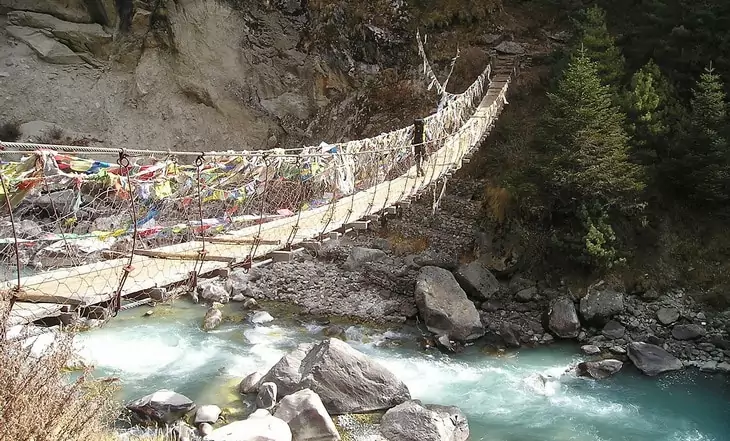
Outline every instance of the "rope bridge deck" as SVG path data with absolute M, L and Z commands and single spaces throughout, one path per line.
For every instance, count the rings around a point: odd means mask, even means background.
M 125 155 L 160 155 L 164 152 L 106 150 L 89 147 L 44 146 L 4 143 L 6 154 L 33 148 L 36 156 L 34 166 L 23 169 L 16 162 L 14 170 L 25 170 L 25 178 L 8 183 L 9 169 L 3 169 L 2 193 L 11 212 L 22 204 L 16 194 L 29 190 L 22 184 L 29 179 L 44 183 L 43 194 L 54 194 L 62 177 L 72 176 L 70 188 L 75 188 L 78 201 L 90 194 L 108 204 L 117 203 L 121 214 L 132 219 L 132 226 L 120 234 L 53 238 L 61 249 L 69 249 L 86 240 L 103 243 L 114 240 L 126 246 L 117 251 L 106 249 L 91 254 L 105 258 L 92 263 L 83 262 L 0 283 L 0 289 L 13 290 L 17 302 L 38 302 L 85 307 L 159 287 L 164 287 L 187 281 L 192 277 L 235 266 L 250 266 L 252 261 L 324 236 L 377 213 L 381 213 L 430 189 L 436 194 L 451 174 L 463 164 L 488 134 L 506 103 L 506 93 L 516 69 L 515 60 L 511 59 L 496 67 L 490 66 L 465 93 L 452 96 L 441 110 L 425 119 L 428 152 L 419 177 L 411 143 L 413 126 L 368 139 L 304 149 L 295 153 L 284 151 L 202 153 L 188 175 L 171 173 L 174 194 L 169 194 L 169 182 L 155 174 L 169 165 L 136 168 Z M 63 149 L 79 154 L 120 154 L 119 168 L 100 169 L 110 190 L 98 188 L 97 181 L 89 182 L 90 170 L 80 178 L 77 169 L 84 160 L 71 156 L 71 170 L 64 169 Z M 209 222 L 204 217 L 204 207 L 225 212 L 225 226 L 208 229 Z M 215 172 L 223 159 L 232 157 L 258 167 L 238 167 L 228 174 Z M 154 231 L 172 231 L 188 240 L 172 239 L 174 234 L 145 237 L 147 219 L 160 219 Z M 54 228 L 66 232 L 63 222 L 78 225 L 78 202 L 66 217 L 58 217 Z M 139 196 L 148 190 L 147 178 L 164 205 L 143 205 L 150 197 Z M 14 244 L 16 261 L 20 264 L 21 247 L 27 240 L 18 238 L 14 226 Z M 61 171 L 48 173 L 49 151 Z M 284 169 L 296 168 L 297 178 L 284 178 Z M 162 219 L 187 219 L 180 228 Z M 251 180 L 244 195 L 239 195 L 244 177 Z M 306 179 L 298 178 L 305 168 L 310 173 Z M 213 177 L 200 175 L 209 168 Z M 27 242 L 37 244 L 38 234 Z M 293 210 L 279 208 L 276 204 L 290 206 Z M 212 161 L 210 167 L 202 163 L 207 158 Z M 96 162 L 90 166 L 97 177 Z M 8 264 L 12 264 L 10 253 L 6 252 Z M 319 204 L 310 203 L 309 199 L 320 200 Z M 29 314 L 26 306 L 23 317 Z

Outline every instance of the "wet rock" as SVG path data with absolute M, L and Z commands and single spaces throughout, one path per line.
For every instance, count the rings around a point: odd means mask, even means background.
M 696 339 L 702 337 L 706 334 L 706 330 L 702 326 L 695 324 L 682 324 L 680 325 L 675 325 L 672 329 L 672 335 L 675 339 L 680 340 L 691 340 Z
M 215 405 L 205 405 L 198 408 L 195 415 L 194 424 L 197 425 L 204 423 L 208 423 L 213 424 L 218 420 L 221 414 L 221 408 Z
M 244 378 L 239 385 L 239 392 L 242 394 L 250 394 L 255 393 L 259 390 L 259 385 L 264 375 L 259 372 L 253 372 Z
M 220 310 L 221 304 L 215 301 L 212 306 L 208 309 L 205 315 L 203 323 L 203 329 L 206 331 L 212 330 L 218 327 L 222 321 L 223 316 Z
M 265 382 L 260 384 L 256 401 L 256 406 L 260 409 L 272 409 L 276 403 L 277 397 L 277 385 L 272 382 Z
M 580 330 L 580 324 L 573 301 L 564 297 L 554 302 L 548 312 L 548 329 L 557 337 L 566 339 L 578 337 Z
M 623 365 L 621 361 L 613 359 L 603 359 L 605 360 L 596 361 L 582 362 L 578 364 L 577 371 L 578 375 L 588 377 L 599 380 L 606 379 L 620 371 Z
M 657 314 L 657 319 L 661 324 L 666 325 L 672 324 L 678 320 L 680 315 L 678 310 L 675 308 L 662 308 L 657 311 L 656 316 Z
M 345 329 L 341 326 L 335 325 L 331 325 L 324 328 L 323 333 L 326 337 L 334 337 L 343 340 L 345 339 Z
M 701 372 L 708 372 L 712 373 L 717 371 L 718 362 L 713 360 L 711 360 L 701 364 L 699 368 Z
M 525 49 L 523 45 L 519 43 L 511 41 L 504 41 L 497 45 L 494 49 L 499 52 L 509 55 L 521 55 L 525 53 Z
M 624 294 L 609 288 L 592 288 L 580 301 L 580 312 L 582 317 L 588 324 L 604 326 L 614 315 L 624 312 Z
M 611 339 L 620 339 L 624 336 L 626 331 L 625 327 L 616 321 L 612 320 L 606 324 L 602 330 L 602 334 L 607 337 Z
M 288 395 L 296 391 L 308 388 L 319 395 L 330 414 L 356 413 L 387 409 L 410 399 L 410 394 L 407 387 L 389 371 L 381 365 L 338 339 L 331 338 L 313 346 L 301 345 L 294 351 L 286 355 L 264 376 L 264 380 L 276 383 L 279 387 L 280 393 Z
M 515 299 L 516 301 L 525 303 L 534 300 L 537 296 L 538 292 L 537 287 L 532 287 L 526 288 L 519 291 L 515 294 Z
M 633 342 L 628 345 L 628 357 L 641 372 L 649 376 L 655 376 L 665 372 L 679 370 L 683 368 L 682 362 L 662 348 L 658 346 L 642 342 Z
M 253 309 L 257 307 L 259 305 L 258 304 L 255 299 L 251 298 L 247 298 L 243 303 L 243 305 L 242 305 L 244 309 Z
M 212 302 L 217 302 L 223 304 L 228 303 L 230 299 L 229 293 L 220 281 L 210 281 L 202 283 L 198 286 L 198 293 L 199 297 Z
M 478 313 L 474 305 L 467 297 L 450 272 L 441 268 L 433 267 L 422 267 L 417 277 L 415 292 L 416 303 L 420 313 L 429 331 L 439 335 L 446 334 L 457 340 L 466 341 L 473 340 L 484 335 L 484 330 Z
M 720 362 L 722 363 L 718 363 L 716 370 L 721 373 L 728 374 L 730 374 L 730 363 L 726 362 Z
M 344 268 L 350 271 L 354 271 L 362 267 L 365 263 L 372 262 L 384 259 L 387 255 L 382 250 L 358 247 L 353 247 L 344 265 Z
M 504 322 L 501 326 L 500 330 L 500 334 L 504 342 L 507 347 L 515 348 L 519 348 L 521 345 L 519 334 L 519 328 L 508 323 Z
M 166 424 L 170 424 L 178 420 L 195 408 L 194 402 L 185 396 L 169 390 L 163 389 L 141 398 L 126 405 L 126 408 L 145 419 L 150 419 L 156 422 Z
M 485 300 L 489 299 L 499 291 L 500 287 L 499 283 L 496 278 L 486 267 L 481 261 L 474 261 L 469 264 L 460 266 L 454 273 L 455 278 L 461 287 L 469 296 L 480 299 Z
M 581 345 L 581 350 L 584 354 L 589 355 L 596 355 L 601 353 L 601 349 L 598 346 L 594 345 L 583 345 L 582 347 Z
M 466 441 L 469 437 L 469 430 L 468 421 L 464 413 L 455 406 L 424 406 L 418 401 L 408 401 L 389 410 L 385 413 L 381 421 L 380 430 L 388 441 Z
M 449 352 L 453 353 L 457 351 L 457 347 L 455 342 L 450 339 L 448 335 L 442 335 L 437 337 L 436 341 L 436 345 L 442 350 L 446 352 Z
M 332 419 L 326 409 L 320 397 L 310 389 L 304 389 L 293 394 L 285 396 L 277 406 L 274 416 L 284 421 L 289 425 L 294 439 L 298 441 L 340 441 L 340 436 Z
M 255 313 L 251 317 L 250 321 L 254 324 L 263 324 L 268 323 L 273 321 L 274 319 L 268 312 L 264 311 L 259 311 Z
M 83 60 L 69 48 L 56 40 L 45 35 L 42 31 L 33 28 L 17 26 L 7 26 L 6 31 L 14 38 L 21 41 L 29 46 L 40 58 L 49 63 L 58 64 L 74 64 L 83 63 Z
M 214 430 L 207 436 L 206 441 L 292 441 L 292 433 L 287 423 L 280 419 L 273 416 L 264 409 L 259 409 L 243 421 L 237 421 Z

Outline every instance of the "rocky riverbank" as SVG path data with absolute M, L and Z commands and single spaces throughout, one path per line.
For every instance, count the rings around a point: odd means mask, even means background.
M 458 351 L 461 344 L 477 342 L 499 349 L 550 344 L 558 340 L 576 341 L 597 358 L 612 358 L 620 361 L 633 360 L 641 370 L 638 353 L 641 348 L 661 356 L 673 370 L 692 365 L 706 371 L 730 372 L 730 314 L 706 309 L 680 288 L 663 292 L 639 287 L 629 290 L 615 282 L 599 280 L 583 292 L 576 292 L 563 285 L 553 286 L 546 282 L 489 270 L 485 256 L 467 263 L 465 256 L 474 258 L 475 234 L 471 227 L 478 205 L 472 196 L 478 184 L 466 182 L 457 183 L 444 197 L 441 210 L 432 215 L 430 200 L 411 205 L 400 218 L 389 219 L 387 226 L 373 225 L 374 231 L 329 242 L 319 252 L 300 254 L 295 261 L 278 263 L 254 269 L 248 274 L 235 270 L 229 281 L 212 282 L 234 297 L 273 300 L 292 304 L 308 315 L 327 317 L 333 316 L 378 323 L 417 323 L 433 335 L 424 342 L 426 346 L 438 345 L 448 351 Z M 227 298 L 201 294 L 202 299 L 221 301 Z M 641 369 L 649 374 L 657 369 Z

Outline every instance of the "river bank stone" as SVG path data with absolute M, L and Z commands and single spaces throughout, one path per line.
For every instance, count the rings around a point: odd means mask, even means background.
M 203 330 L 207 331 L 212 330 L 218 327 L 222 321 L 223 316 L 220 310 L 221 304 L 215 301 L 212 306 L 208 309 L 204 317 L 203 324 Z
M 347 259 L 344 264 L 344 268 L 350 271 L 354 271 L 362 267 L 366 263 L 381 260 L 385 258 L 386 254 L 383 250 L 359 247 L 353 247 Z
M 619 372 L 623 366 L 623 362 L 613 359 L 604 359 L 606 360 L 582 362 L 578 364 L 577 369 L 578 376 L 590 377 L 597 380 L 603 380 Z
M 665 372 L 675 371 L 683 368 L 682 362 L 677 358 L 662 348 L 658 346 L 642 342 L 633 342 L 628 345 L 628 357 L 641 372 L 649 376 L 655 376 Z
M 446 334 L 457 340 L 468 341 L 476 339 L 484 335 L 484 329 L 479 314 L 474 305 L 468 298 L 449 271 L 436 267 L 422 267 L 417 278 L 415 292 L 416 303 L 420 313 L 428 329 L 435 334 L 440 335 Z
M 485 300 L 489 299 L 501 289 L 498 281 L 494 275 L 490 272 L 482 262 L 475 261 L 466 265 L 461 265 L 454 273 L 455 278 L 463 290 L 470 296 L 478 299 Z
M 384 367 L 340 340 L 331 338 L 313 346 L 302 345 L 282 358 L 264 377 L 262 381 L 270 381 L 277 384 L 281 394 L 289 395 L 297 391 L 308 388 L 319 395 L 328 413 L 336 415 L 348 413 L 368 412 L 387 409 L 410 399 L 410 394 L 406 385 Z
M 276 403 L 277 397 L 277 385 L 272 382 L 263 382 L 259 387 L 258 394 L 256 400 L 256 406 L 260 409 L 264 409 L 268 410 L 273 408 Z
M 388 441 L 466 441 L 469 437 L 469 430 L 468 421 L 464 413 L 455 406 L 434 406 L 430 405 L 424 406 L 416 400 L 403 403 L 387 411 L 381 421 L 380 430 Z
M 666 308 L 661 308 L 657 311 L 656 316 L 657 314 L 657 319 L 661 324 L 665 325 L 669 325 L 677 321 L 680 315 L 678 310 L 675 308 L 668 308 L 664 307 Z
M 221 414 L 221 408 L 216 405 L 206 405 L 199 407 L 196 411 L 194 422 L 196 426 L 203 423 L 207 423 L 214 424 L 218 420 Z
M 170 390 L 163 389 L 141 398 L 126 405 L 126 408 L 144 418 L 147 418 L 159 423 L 170 424 L 176 421 L 195 408 L 195 403 L 185 396 Z
M 258 392 L 259 385 L 264 375 L 259 372 L 253 372 L 244 378 L 239 385 L 239 393 L 244 394 L 250 394 Z
M 589 324 L 599 326 L 603 326 L 614 316 L 624 311 L 624 294 L 609 288 L 592 288 L 580 301 L 580 312 L 583 319 Z
M 285 396 L 276 407 L 274 416 L 288 423 L 295 441 L 340 441 L 340 436 L 320 397 L 310 389 L 304 389 L 293 394 Z
M 679 325 L 675 325 L 672 329 L 672 335 L 675 339 L 680 340 L 691 340 L 696 339 L 702 337 L 706 334 L 706 330 L 702 326 L 695 324 L 681 324 Z
M 568 339 L 578 337 L 581 327 L 573 301 L 567 298 L 562 298 L 553 303 L 548 312 L 548 328 L 553 334 L 559 338 Z
M 287 423 L 280 419 L 271 415 L 269 412 L 263 409 L 259 409 L 243 421 L 237 421 L 214 430 L 204 439 L 207 441 L 292 441 L 292 433 Z

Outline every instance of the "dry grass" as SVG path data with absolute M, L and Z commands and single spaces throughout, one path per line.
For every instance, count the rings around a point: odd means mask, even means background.
M 391 232 L 386 237 L 391 249 L 394 254 L 402 256 L 412 254 L 418 254 L 426 250 L 429 245 L 429 240 L 426 236 L 407 237 L 398 232 Z
M 91 379 L 88 371 L 82 372 L 76 381 L 70 381 L 64 369 L 74 357 L 73 336 L 66 333 L 58 333 L 54 343 L 44 349 L 28 344 L 29 340 L 9 339 L 6 328 L 9 314 L 8 302 L 0 299 L 0 422 L 0 440 L 27 441 L 84 441 L 110 438 L 110 422 L 119 414 L 113 395 L 116 389 L 114 384 Z

